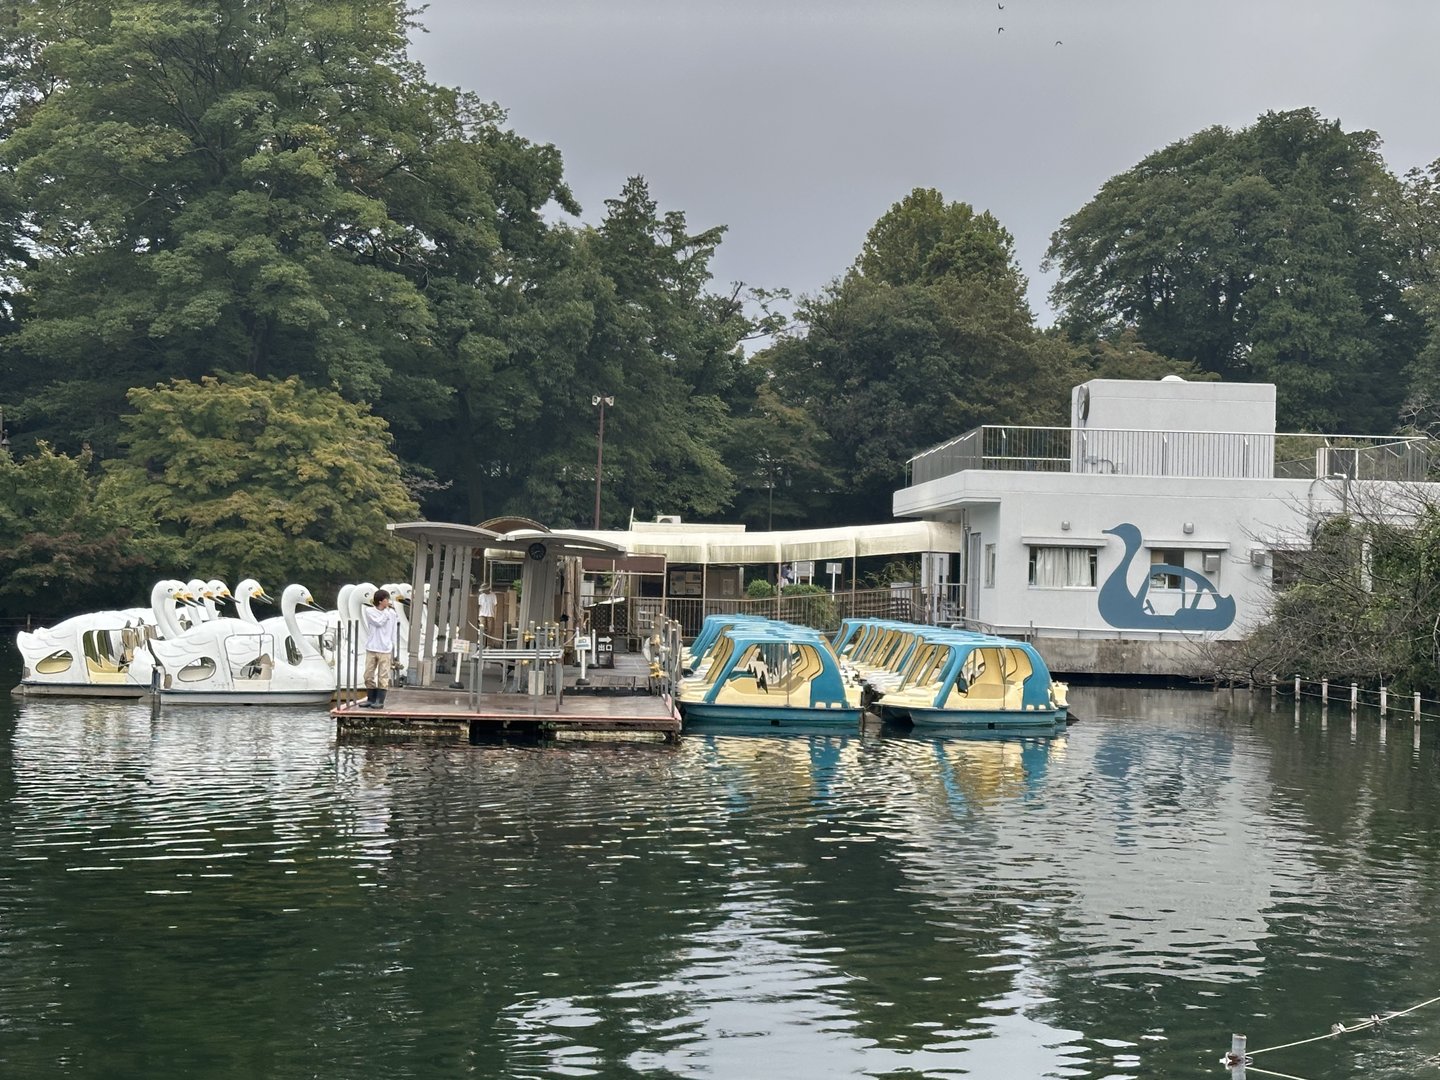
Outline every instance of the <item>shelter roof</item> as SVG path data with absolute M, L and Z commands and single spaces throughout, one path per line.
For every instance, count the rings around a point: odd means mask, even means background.
M 478 548 L 487 546 L 501 535 L 483 527 L 454 523 L 422 521 L 387 524 L 387 528 L 398 537 L 416 542 L 430 540 Z
M 523 527 L 501 533 L 485 527 L 446 522 L 416 521 L 390 524 L 386 527 L 396 536 L 416 542 L 436 542 L 484 549 L 491 554 L 515 553 L 529 555 L 536 544 L 544 547 L 534 558 L 541 558 L 550 555 L 620 558 L 629 553 L 621 534 L 582 533 Z M 493 519 L 498 522 L 503 520 L 518 521 L 526 519 Z
M 817 529 L 761 532 L 702 532 L 677 524 L 669 531 L 659 531 L 651 524 L 642 532 L 608 531 L 571 533 L 618 543 L 633 554 L 664 555 L 669 562 L 717 565 L 765 564 L 935 552 L 962 552 L 965 534 L 959 524 L 936 521 L 899 521 L 890 523 Z
M 536 558 L 542 558 L 546 555 L 583 556 L 614 558 L 624 557 L 629 550 L 625 544 L 602 534 L 534 529 L 516 529 L 501 535 L 486 545 L 488 552 L 516 552 L 529 554 L 533 546 L 540 545 L 544 550 Z

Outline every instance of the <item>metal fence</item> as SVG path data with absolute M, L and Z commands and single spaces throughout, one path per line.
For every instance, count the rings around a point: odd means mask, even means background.
M 1436 441 L 1424 436 L 1359 436 L 1005 426 L 985 425 L 913 457 L 907 464 L 907 486 L 970 470 L 1001 470 L 1188 477 L 1385 480 L 1418 481 L 1434 478 L 1440 458 Z
M 604 613 L 615 618 L 610 626 L 597 619 L 597 630 L 637 639 L 650 636 L 666 617 L 680 624 L 686 639 L 697 634 L 705 617 L 712 614 L 743 614 L 783 620 L 829 632 L 838 629 L 841 620 L 854 617 L 885 618 L 919 623 L 948 625 L 957 620 L 963 605 L 963 588 L 952 584 L 936 591 L 917 587 L 890 587 L 841 592 L 774 596 L 760 599 L 684 598 L 641 598 Z

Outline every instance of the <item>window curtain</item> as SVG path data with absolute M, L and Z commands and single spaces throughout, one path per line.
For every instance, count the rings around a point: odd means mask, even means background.
M 1077 547 L 1038 547 L 1033 550 L 1034 567 L 1033 584 L 1039 588 L 1091 587 L 1094 583 L 1091 570 L 1093 563 L 1093 549 Z

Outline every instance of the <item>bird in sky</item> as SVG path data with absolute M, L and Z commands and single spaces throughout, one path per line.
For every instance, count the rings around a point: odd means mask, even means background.
M 997 28 L 997 34 L 1005 32 L 1003 31 L 1006 29 L 1002 26 Z
M 997 10 L 1004 10 L 1006 6 L 1002 3 L 997 3 Z
M 1056 40 L 1054 44 L 1057 46 L 1063 45 L 1063 41 L 1061 40 Z

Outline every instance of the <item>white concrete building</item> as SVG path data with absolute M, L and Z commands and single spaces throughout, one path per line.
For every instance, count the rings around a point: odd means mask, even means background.
M 1043 640 L 1051 666 L 1063 671 L 1162 673 L 1184 671 L 1195 641 L 1241 638 L 1265 615 L 1275 575 L 1284 573 L 1287 554 L 1307 547 L 1314 524 L 1359 500 L 1403 504 L 1418 494 L 1440 499 L 1440 485 L 1426 482 L 1437 457 L 1435 443 L 1425 438 L 1276 434 L 1274 385 L 1190 382 L 1172 376 L 1157 382 L 1095 379 L 1073 390 L 1069 428 L 985 426 L 918 455 L 910 461 L 908 485 L 893 496 L 895 516 L 959 523 L 964 532 L 964 613 L 967 624 Z

